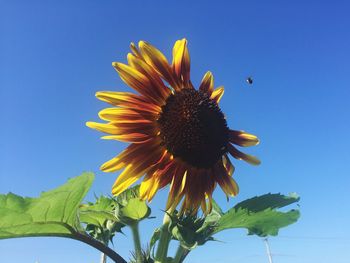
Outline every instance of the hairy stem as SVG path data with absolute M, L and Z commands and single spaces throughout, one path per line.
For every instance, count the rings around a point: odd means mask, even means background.
M 137 263 L 142 263 L 142 250 L 141 246 L 139 230 L 138 226 L 138 222 L 130 226 L 131 230 L 132 230 L 132 234 L 134 243 L 135 250 L 136 260 Z

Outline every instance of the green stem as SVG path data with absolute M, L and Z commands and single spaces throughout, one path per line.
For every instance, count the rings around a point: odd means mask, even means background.
M 96 240 L 89 236 L 88 235 L 76 232 L 73 235 L 67 236 L 66 237 L 75 239 L 83 242 L 99 250 L 103 253 L 105 254 L 116 263 L 127 263 L 122 257 L 113 250 L 101 242 Z
M 173 212 L 168 210 L 164 215 L 163 224 L 161 228 L 160 237 L 156 253 L 156 263 L 164 263 L 167 257 L 167 255 L 169 244 L 171 240 L 171 236 L 168 229 L 170 222 L 170 217 L 168 213 Z
M 179 263 L 183 262 L 184 258 L 185 258 L 189 251 L 181 246 L 180 244 L 179 246 L 176 253 L 174 260 L 174 263 Z
M 133 238 L 135 250 L 136 260 L 137 263 L 142 263 L 142 250 L 141 246 L 139 230 L 138 226 L 138 222 L 134 223 L 136 224 L 130 225 L 130 227 L 132 231 Z

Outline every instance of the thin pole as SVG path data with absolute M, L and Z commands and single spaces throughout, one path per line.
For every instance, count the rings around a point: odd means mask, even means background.
M 273 263 L 272 258 L 272 256 L 270 248 L 268 241 L 268 238 L 265 238 L 264 241 L 266 248 L 267 253 L 269 261 L 269 263 Z
M 106 263 L 106 254 L 102 253 L 101 252 L 100 263 Z

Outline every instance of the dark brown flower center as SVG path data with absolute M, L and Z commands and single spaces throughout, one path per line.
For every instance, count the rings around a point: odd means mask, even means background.
M 189 164 L 198 168 L 208 168 L 215 164 L 223 154 L 227 152 L 228 136 L 228 130 L 227 123 L 223 114 L 215 101 L 211 100 L 207 94 L 199 92 L 193 89 L 185 89 L 168 97 L 166 104 L 162 107 L 162 111 L 159 117 L 158 122 L 160 129 L 160 136 L 165 147 L 174 157 L 178 157 Z

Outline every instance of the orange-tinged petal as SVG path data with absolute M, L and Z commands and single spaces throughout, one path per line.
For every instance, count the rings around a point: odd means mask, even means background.
M 160 112 L 161 108 L 157 105 L 150 103 L 147 99 L 135 94 L 127 92 L 100 91 L 102 92 L 96 92 L 96 97 L 99 99 L 115 106 L 126 107 L 134 108 L 137 107 L 140 111 L 141 109 L 144 111 L 151 112 L 156 114 Z
M 152 100 L 153 102 L 158 103 L 157 97 L 155 97 L 153 93 L 154 93 L 152 85 L 149 79 L 143 74 L 137 70 L 129 66 L 122 63 L 114 62 L 112 64 L 113 66 L 119 74 L 122 80 L 128 85 L 137 91 L 141 94 Z
M 148 64 L 152 66 L 162 77 L 164 79 L 176 90 L 179 90 L 179 86 L 174 77 L 170 66 L 165 56 L 156 48 L 150 44 L 144 41 L 140 41 L 139 44 L 140 52 L 142 56 Z
M 243 160 L 253 165 L 259 165 L 261 163 L 259 159 L 257 157 L 250 155 L 244 153 L 240 151 L 230 144 L 228 145 L 228 149 L 231 155 L 235 158 L 241 160 Z
M 157 97 L 158 97 L 158 99 L 163 101 L 169 96 L 171 92 L 169 88 L 166 87 L 156 71 L 142 59 L 138 58 L 133 55 L 129 53 L 127 59 L 128 57 L 128 62 L 131 66 L 139 71 L 145 75 L 149 78 L 153 86 L 153 95 Z
M 229 138 L 230 142 L 240 146 L 246 147 L 250 146 L 254 146 L 258 144 L 259 144 L 259 139 L 255 135 L 247 133 L 243 131 L 230 130 L 229 133 Z
M 118 128 L 113 125 L 112 125 L 109 123 L 104 123 L 90 122 L 86 122 L 86 126 L 93 129 L 106 133 L 113 134 L 119 134 L 119 132 Z
M 151 138 L 149 135 L 138 133 L 129 133 L 131 134 L 127 134 L 113 135 L 100 137 L 103 139 L 110 140 L 117 140 L 125 142 L 136 143 L 144 143 L 152 139 Z
M 135 120 L 145 120 L 145 122 L 153 122 L 151 121 L 156 119 L 156 115 L 148 113 L 142 113 L 126 108 L 106 108 L 102 110 L 98 113 L 98 114 L 101 119 L 109 121 L 115 121 L 126 120 L 130 121 Z
M 177 166 L 176 162 L 172 161 L 171 161 L 167 164 L 166 164 L 164 168 L 159 171 L 160 188 L 162 188 L 169 184 L 171 184 L 172 180 L 173 180 L 173 176 L 174 172 L 177 168 Z
M 144 174 L 144 170 L 137 173 L 134 172 L 134 166 L 133 164 L 129 164 L 118 177 L 114 184 L 112 188 L 112 194 L 114 195 L 118 195 L 124 191 L 130 186 L 134 183 Z
M 132 41 L 130 44 L 130 48 L 134 55 L 139 58 L 142 59 L 143 59 L 142 56 L 136 46 Z
M 148 178 L 145 178 L 141 184 L 140 187 L 140 196 L 142 199 L 146 199 L 149 201 L 151 201 L 159 188 L 159 181 L 154 173 L 153 175 Z
M 224 183 L 222 184 L 221 185 L 219 181 L 219 183 L 221 187 L 224 191 L 224 192 L 228 194 L 228 195 L 235 196 L 238 194 L 239 190 L 238 184 L 236 182 L 232 177 L 226 176 L 222 182 Z
M 225 168 L 223 167 L 222 163 L 217 163 L 215 166 L 214 171 L 214 175 L 216 179 L 216 180 L 225 193 L 230 196 L 234 196 L 238 194 L 239 190 L 237 183 L 233 179 L 227 172 Z
M 139 190 L 140 194 L 140 198 L 144 200 L 147 198 L 149 189 L 152 187 L 154 181 L 154 177 L 152 175 L 150 176 L 145 176 L 145 177 L 141 183 L 140 186 Z
M 225 154 L 222 159 L 223 159 L 223 164 L 228 174 L 231 176 L 233 175 L 235 168 L 226 154 Z
M 126 163 L 121 161 L 122 159 L 120 155 L 116 156 L 118 157 L 115 157 L 101 165 L 100 169 L 105 172 L 114 172 L 121 169 L 127 165 Z
M 153 123 L 130 122 L 129 122 L 110 122 L 110 125 L 116 126 L 116 130 L 115 135 L 127 134 L 136 133 L 140 133 L 148 135 L 155 137 L 157 132 L 157 130 Z
M 173 50 L 173 60 L 172 65 L 175 72 L 178 78 L 182 79 L 186 87 L 190 79 L 190 59 L 188 50 L 187 45 L 187 40 L 183 39 L 181 40 L 176 41 Z
M 213 91 L 214 87 L 214 82 L 212 73 L 209 70 L 204 76 L 201 82 L 199 89 L 199 91 L 204 92 L 210 95 Z
M 219 87 L 213 91 L 210 97 L 210 98 L 218 103 L 219 103 L 219 102 L 221 99 L 224 93 L 224 88 L 225 87 L 221 86 Z
M 124 167 L 130 162 L 131 162 L 136 158 L 141 158 L 144 156 L 144 152 L 153 151 L 156 147 L 157 149 L 158 145 L 156 141 L 150 141 L 143 144 L 131 144 L 123 151 L 118 155 L 112 159 L 104 163 L 100 168 L 102 171 L 107 172 L 113 172 L 118 170 Z
M 134 183 L 150 169 L 151 165 L 159 159 L 159 152 L 154 152 L 154 153 L 143 156 L 143 158 L 136 159 L 131 163 L 127 165 L 127 166 L 120 175 L 119 175 L 112 188 L 112 193 L 113 195 L 117 195 L 124 191 L 130 186 Z
M 172 181 L 170 185 L 169 197 L 166 206 L 166 210 L 167 210 L 171 207 L 175 207 L 180 201 L 184 193 L 183 193 L 186 183 L 187 175 L 187 171 L 185 171 L 183 166 L 178 166 L 176 170 L 174 172 Z

